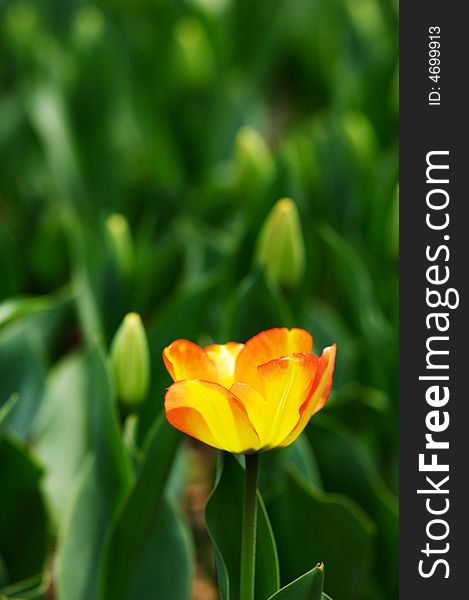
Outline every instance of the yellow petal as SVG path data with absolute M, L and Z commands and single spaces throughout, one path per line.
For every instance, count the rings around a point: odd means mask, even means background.
M 232 393 L 218 384 L 205 381 L 193 380 L 175 382 L 167 391 L 165 399 L 165 409 L 167 419 L 174 427 L 203 442 L 216 448 L 234 453 L 248 453 L 258 450 L 260 445 L 259 438 L 241 401 Z
M 224 345 L 218 344 L 209 345 L 205 350 L 208 356 L 215 365 L 218 373 L 217 382 L 226 388 L 229 389 L 233 383 L 237 358 L 244 345 L 234 342 L 230 342 Z
M 334 344 L 330 347 L 326 347 L 323 352 L 318 362 L 316 374 L 310 394 L 300 409 L 300 419 L 289 435 L 281 443 L 281 447 L 286 446 L 293 442 L 301 433 L 304 429 L 313 415 L 324 407 L 326 403 L 331 389 L 336 355 L 336 345 Z
M 272 360 L 286 356 L 290 356 L 296 353 L 311 353 L 313 344 L 311 335 L 304 330 L 300 329 L 275 328 L 259 333 L 248 341 L 240 353 L 236 362 L 235 381 L 246 383 L 261 391 L 257 367 Z
M 163 359 L 167 369 L 174 381 L 193 379 L 198 379 L 210 381 L 217 381 L 217 370 L 215 365 L 210 359 L 206 351 L 196 344 L 186 340 L 176 340 L 163 350 Z
M 296 425 L 300 417 L 300 409 L 310 395 L 317 369 L 318 359 L 315 355 L 302 353 L 268 362 L 258 368 L 259 378 L 262 389 L 262 395 L 266 401 L 266 406 L 264 411 L 264 418 L 268 423 L 264 436 L 261 440 L 263 449 L 268 449 L 278 447 Z M 257 420 L 253 420 L 253 424 L 257 426 Z
M 245 407 L 251 422 L 255 428 L 260 440 L 261 447 L 263 446 L 269 432 L 270 422 L 267 411 L 268 407 L 267 402 L 261 394 L 254 388 L 245 383 L 236 382 L 231 388 L 231 392 L 238 397 Z
M 175 405 L 173 409 L 166 408 L 166 416 L 169 423 L 178 430 L 191 436 L 213 447 L 218 447 L 219 443 L 208 426 L 201 413 L 193 407 L 180 405 Z

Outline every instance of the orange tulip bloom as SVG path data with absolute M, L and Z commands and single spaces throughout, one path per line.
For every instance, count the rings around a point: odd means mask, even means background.
M 165 399 L 166 418 L 175 428 L 213 447 L 235 453 L 255 453 L 289 445 L 300 435 L 312 416 L 325 405 L 331 388 L 336 352 L 335 344 L 325 349 L 320 357 L 311 353 L 313 344 L 311 334 L 301 329 L 275 328 L 259 333 L 244 344 L 230 342 L 224 345 L 213 344 L 204 349 L 190 341 L 177 340 L 163 350 L 163 357 L 166 367 L 175 382 L 168 388 Z

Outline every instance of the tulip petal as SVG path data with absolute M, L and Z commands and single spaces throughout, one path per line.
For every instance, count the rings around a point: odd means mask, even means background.
M 174 381 L 193 379 L 199 379 L 213 381 L 217 381 L 217 370 L 215 365 L 210 359 L 206 351 L 196 344 L 183 339 L 175 341 L 163 350 L 163 359 L 167 369 Z
M 336 355 L 336 345 L 334 344 L 330 347 L 326 347 L 323 352 L 318 362 L 316 374 L 310 394 L 300 409 L 300 418 L 297 424 L 288 436 L 280 443 L 281 447 L 286 446 L 294 441 L 302 432 L 313 415 L 324 407 L 326 403 L 331 389 Z
M 269 432 L 270 426 L 270 421 L 267 417 L 266 411 L 268 410 L 267 402 L 261 394 L 254 388 L 245 383 L 236 382 L 231 388 L 230 390 L 242 403 L 245 407 L 251 422 L 255 428 L 260 440 L 262 446 Z
M 267 407 L 264 418 L 269 419 L 269 429 L 266 438 L 261 440 L 265 449 L 278 447 L 295 426 L 300 418 L 300 409 L 310 395 L 317 369 L 318 359 L 315 355 L 303 353 L 271 361 L 258 367 L 259 378 L 262 388 L 262 394 L 266 401 Z
M 257 367 L 272 360 L 298 353 L 311 353 L 313 344 L 312 337 L 307 331 L 300 329 L 274 328 L 260 333 L 248 340 L 238 357 L 236 364 L 235 377 L 235 381 L 246 383 L 261 391 Z
M 224 345 L 218 344 L 214 344 L 204 348 L 210 360 L 215 364 L 218 373 L 217 382 L 226 388 L 229 389 L 233 383 L 237 358 L 244 345 L 236 342 L 230 342 Z
M 199 411 L 192 407 L 175 405 L 173 409 L 166 408 L 166 416 L 169 423 L 178 430 L 204 442 L 204 443 L 217 448 L 219 443 L 208 426 L 207 423 Z
M 232 393 L 218 384 L 206 381 L 194 380 L 178 381 L 168 388 L 165 399 L 165 409 L 167 419 L 174 427 L 203 442 L 216 448 L 234 453 L 249 453 L 257 450 L 260 446 L 259 437 L 249 419 L 246 409 L 240 400 Z
M 242 402 L 246 408 L 250 420 L 259 435 L 262 451 L 277 447 L 296 425 L 300 417 L 300 409 L 310 394 L 315 377 L 319 357 L 303 353 L 270 361 L 258 368 L 262 394 L 254 388 L 244 383 L 237 382 L 232 386 L 231 390 Z

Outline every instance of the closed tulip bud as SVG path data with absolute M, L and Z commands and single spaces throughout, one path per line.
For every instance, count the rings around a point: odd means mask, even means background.
M 268 216 L 260 233 L 257 252 L 257 262 L 263 266 L 268 276 L 281 285 L 292 288 L 298 285 L 304 272 L 305 254 L 304 243 L 299 216 L 296 206 L 291 199 L 285 198 L 277 202 Z
M 132 269 L 133 261 L 133 244 L 127 220 L 123 215 L 115 213 L 109 216 L 106 221 L 106 230 L 109 244 L 111 251 L 121 273 L 125 275 Z
M 6 9 L 2 16 L 2 25 L 4 25 L 6 30 L 6 35 L 10 36 L 12 41 L 16 48 L 24 48 L 27 42 L 31 47 L 31 36 L 37 35 L 37 27 L 40 22 L 37 9 L 34 2 L 23 1 L 12 3 Z
M 77 11 L 74 22 L 74 30 L 73 32 L 76 42 L 80 49 L 87 49 L 92 48 L 95 43 L 102 37 L 105 27 L 105 21 L 103 13 L 97 6 L 89 5 L 85 5 Z
M 369 172 L 375 160 L 378 149 L 378 142 L 375 130 L 366 115 L 359 111 L 349 111 L 343 116 L 342 123 L 345 141 L 353 158 L 356 162 L 358 168 L 365 172 L 367 177 L 369 177 Z
M 131 406 L 138 406 L 146 396 L 148 391 L 150 374 L 150 363 L 148 343 L 144 327 L 140 317 L 137 313 L 128 313 L 114 336 L 111 348 L 111 354 L 114 370 L 117 393 L 120 400 L 125 404 Z
M 181 17 L 176 24 L 174 33 L 177 65 L 183 80 L 183 84 L 189 87 L 196 87 L 203 86 L 211 80 L 215 72 L 215 60 L 212 47 L 202 23 L 196 18 L 191 16 Z
M 267 183 L 271 180 L 274 170 L 273 158 L 269 149 L 263 137 L 253 128 L 249 126 L 244 126 L 238 132 L 235 143 L 235 154 L 234 158 L 236 175 L 238 183 L 241 187 L 249 189 L 256 189 Z

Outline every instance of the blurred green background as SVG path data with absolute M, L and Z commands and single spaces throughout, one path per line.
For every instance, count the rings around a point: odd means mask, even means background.
M 0 1 L 0 598 L 209 600 L 216 598 L 213 553 L 202 511 L 214 481 L 215 453 L 181 437 L 162 421 L 163 392 L 170 381 L 161 359 L 161 349 L 179 336 L 200 343 L 244 341 L 262 329 L 278 325 L 304 327 L 314 335 L 316 352 L 335 341 L 338 346 L 336 373 L 330 402 L 291 448 L 263 456 L 261 488 L 278 547 L 282 585 L 323 560 L 326 566 L 326 591 L 336 600 L 394 600 L 397 596 L 397 322 L 398 316 L 397 3 L 392 0 L 107 0 L 93 3 L 70 0 Z M 140 312 L 148 334 L 152 366 L 150 390 L 137 415 L 118 405 L 106 354 L 117 328 L 128 311 Z M 306 262 L 291 281 L 278 281 L 256 262 L 256 246 L 264 222 L 278 198 L 291 197 L 299 209 Z M 216 497 L 208 524 L 212 540 L 217 537 Z M 227 463 L 223 472 L 226 481 L 235 468 Z

